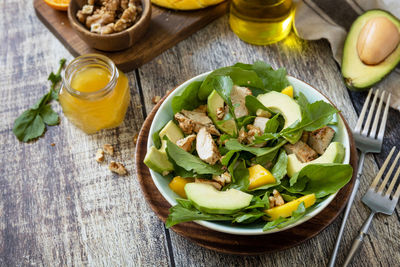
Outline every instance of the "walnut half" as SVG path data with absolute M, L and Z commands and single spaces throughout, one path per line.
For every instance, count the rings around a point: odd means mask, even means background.
M 111 161 L 109 165 L 109 168 L 111 171 L 120 175 L 126 175 L 128 173 L 123 164 L 119 162 Z

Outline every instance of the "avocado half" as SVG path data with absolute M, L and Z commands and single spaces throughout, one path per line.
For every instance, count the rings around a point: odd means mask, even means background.
M 388 12 L 381 10 L 370 10 L 357 18 L 352 25 L 349 31 L 345 41 L 342 59 L 342 74 L 345 83 L 348 88 L 355 91 L 362 91 L 367 89 L 379 82 L 395 68 L 400 61 L 400 45 L 383 61 L 375 65 L 366 65 L 359 58 L 357 50 L 357 43 L 359 35 L 364 26 L 370 19 L 378 17 L 385 17 L 391 21 L 400 31 L 400 21 Z

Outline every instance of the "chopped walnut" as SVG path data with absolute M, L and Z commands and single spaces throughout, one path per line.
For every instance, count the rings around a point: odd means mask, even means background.
M 224 186 L 226 184 L 231 183 L 231 176 L 229 172 L 224 172 L 223 174 L 219 175 L 213 175 L 212 180 L 213 180 L 221 184 L 221 186 Z
M 216 112 L 216 116 L 218 120 L 222 120 L 223 119 L 225 115 L 225 111 L 223 107 L 218 107 L 220 108 L 217 108 Z
M 82 14 L 89 15 L 91 15 L 92 14 L 94 9 L 93 5 L 84 5 L 82 8 Z
M 114 149 L 112 145 L 110 144 L 104 144 L 103 146 L 103 150 L 108 154 L 112 156 L 114 155 Z
M 152 98 L 152 102 L 153 104 L 157 104 L 161 99 L 162 98 L 158 95 L 157 95 Z
M 78 20 L 93 32 L 101 34 L 109 34 L 122 31 L 133 25 L 139 18 L 142 13 L 141 0 L 102 0 L 98 1 L 92 0 L 88 0 L 86 4 L 76 13 Z
M 260 128 L 255 126 L 251 124 L 248 124 L 247 126 L 248 132 L 247 134 L 252 137 L 254 137 L 256 135 L 261 135 L 262 133 Z
M 275 206 L 280 206 L 284 204 L 285 203 L 284 200 L 280 194 L 279 191 L 278 192 L 275 188 L 273 191 L 273 195 L 275 200 Z
M 275 198 L 272 196 L 271 196 L 267 199 L 269 199 L 269 208 L 271 208 L 275 207 Z
M 209 184 L 216 188 L 217 190 L 221 190 L 222 189 L 222 185 L 221 184 L 217 182 L 212 180 L 199 178 L 195 178 L 195 183 L 198 183 Z
M 104 160 L 104 151 L 102 149 L 98 149 L 96 153 L 95 158 L 97 162 L 103 162 Z
M 125 175 L 127 174 L 127 170 L 126 170 L 124 165 L 123 164 L 119 162 L 111 161 L 109 165 L 109 169 L 113 172 L 114 172 L 120 175 Z

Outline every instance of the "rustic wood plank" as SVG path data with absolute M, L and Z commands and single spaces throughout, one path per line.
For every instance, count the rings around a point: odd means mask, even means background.
M 168 90 L 196 75 L 219 67 L 233 64 L 238 61 L 249 63 L 262 59 L 268 62 L 274 67 L 286 67 L 289 74 L 305 81 L 316 87 L 324 93 L 337 105 L 351 125 L 355 125 L 357 115 L 351 103 L 350 97 L 342 82 L 338 68 L 331 56 L 329 46 L 326 41 L 308 42 L 300 40 L 292 34 L 289 38 L 275 45 L 261 47 L 249 45 L 239 40 L 229 29 L 227 15 L 210 25 L 140 68 L 140 72 L 147 113 L 152 107 L 151 98 L 155 95 L 162 95 Z M 339 219 L 318 236 L 297 247 L 285 251 L 257 257 L 242 257 L 222 255 L 212 251 L 199 248 L 187 240 L 171 232 L 176 264 L 181 267 L 195 264 L 201 266 L 214 266 L 218 265 L 229 266 L 245 265 L 250 266 L 258 265 L 269 266 L 289 266 L 303 263 L 310 266 L 314 265 L 319 266 L 327 264 L 331 253 L 340 224 Z M 355 266 L 376 266 L 381 264 L 385 266 L 400 262 L 400 255 L 394 251 L 399 251 L 400 245 L 399 237 L 400 229 L 396 216 L 389 217 L 379 216 L 374 222 L 369 237 L 357 259 Z M 338 263 L 343 262 L 353 238 L 361 226 L 363 221 L 368 215 L 368 209 L 359 201 L 378 169 L 372 156 L 368 156 L 366 160 L 360 190 L 351 213 L 339 256 Z
M 135 148 L 133 137 L 139 130 L 143 121 L 143 115 L 134 72 L 128 74 L 131 85 L 132 100 L 125 121 L 120 127 L 89 136 L 72 126 L 62 114 L 60 126 L 50 127 L 43 138 L 28 144 L 18 142 L 11 131 L 14 119 L 25 109 L 32 105 L 49 87 L 47 77 L 51 70 L 56 70 L 60 57 L 72 58 L 62 45 L 38 20 L 30 3 L 19 1 L 1 1 L 0 6 L 0 24 L 1 56 L 0 97 L 2 104 L 0 108 L 0 163 L 0 266 L 134 266 L 141 265 L 167 266 L 169 261 L 166 237 L 162 223 L 155 216 L 143 199 L 137 179 L 133 175 L 135 171 L 133 161 Z M 109 172 L 106 164 L 98 164 L 94 159 L 94 152 L 105 143 L 113 144 L 117 152 L 115 159 L 125 163 L 130 175 L 124 179 Z M 61 112 L 59 105 L 55 104 L 56 111 Z
M 132 47 L 122 51 L 114 52 L 103 52 L 88 46 L 76 33 L 70 25 L 66 12 L 61 12 L 51 9 L 45 4 L 43 0 L 34 0 L 35 9 L 39 17 L 46 26 L 52 31 L 74 56 L 90 53 L 101 53 L 111 58 L 122 71 L 130 71 L 140 66 L 149 61 L 159 54 L 183 40 L 215 19 L 221 16 L 226 12 L 227 6 L 227 1 L 218 5 L 209 7 L 205 9 L 192 11 L 174 11 L 152 5 L 152 15 L 149 27 L 143 38 L 133 45 Z

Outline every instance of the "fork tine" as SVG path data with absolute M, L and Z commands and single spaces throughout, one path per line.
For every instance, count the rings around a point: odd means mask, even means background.
M 360 132 L 361 128 L 366 112 L 371 95 L 373 90 L 371 88 L 370 90 L 364 104 L 362 109 L 358 120 L 354 131 L 355 132 L 357 133 Z
M 370 189 L 374 190 L 373 189 L 375 188 L 383 174 L 392 156 L 396 148 L 397 147 L 393 147 L 383 164 L 377 175 L 370 186 Z
M 392 180 L 386 193 L 385 192 L 385 196 L 389 197 L 398 179 L 400 175 L 400 167 L 399 167 L 396 172 Z M 400 185 L 399 188 L 400 190 Z
M 381 123 L 378 135 L 378 140 L 383 140 L 383 138 L 385 131 L 386 125 L 388 114 L 389 106 L 391 98 L 391 94 L 389 92 L 385 108 L 384 114 L 382 118 L 382 122 Z
M 396 166 L 400 156 L 400 151 L 397 155 L 390 168 L 386 175 L 379 188 L 377 191 L 377 193 L 382 193 L 382 192 L 384 189 Z
M 397 201 L 400 195 L 400 185 L 399 185 L 392 199 L 395 201 Z
M 379 94 L 379 90 L 376 90 L 375 93 L 372 103 L 370 107 L 370 109 L 368 113 L 367 119 L 364 126 L 362 133 L 362 135 L 366 135 L 365 136 L 368 134 L 371 122 L 371 121 L 374 111 L 377 99 Z
M 378 106 L 377 111 L 375 115 L 373 125 L 370 132 L 369 137 L 375 138 L 377 128 L 381 111 L 383 102 L 383 99 L 385 95 L 385 91 L 382 91 L 382 93 L 380 97 L 380 100 Z

